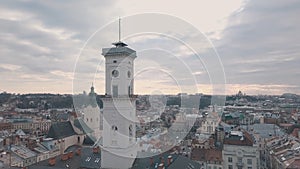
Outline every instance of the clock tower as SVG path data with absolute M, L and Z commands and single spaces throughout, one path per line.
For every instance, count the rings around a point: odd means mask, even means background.
M 135 148 L 136 140 L 136 124 L 135 126 L 136 118 L 136 108 L 135 104 L 136 100 L 136 95 L 133 95 L 133 89 L 134 85 L 133 81 L 134 61 L 137 52 L 131 49 L 124 43 L 119 40 L 119 42 L 113 43 L 114 46 L 110 48 L 102 48 L 102 54 L 105 58 L 105 78 L 106 82 L 105 89 L 105 94 L 102 99 L 103 103 L 103 144 L 101 156 L 101 168 L 131 168 L 137 153 Z

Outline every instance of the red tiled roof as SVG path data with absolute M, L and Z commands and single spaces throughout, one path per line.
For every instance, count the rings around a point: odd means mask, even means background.
M 192 160 L 201 161 L 209 161 L 218 162 L 222 162 L 222 151 L 217 149 L 210 149 L 198 148 L 194 148 L 192 151 L 191 156 Z
M 299 134 L 299 128 L 295 128 L 292 133 L 293 136 L 298 138 L 299 136 L 298 132 Z
M 207 153 L 206 151 L 206 155 L 205 157 L 207 161 L 213 161 L 222 162 L 222 152 L 221 150 L 213 149 L 208 149 Z
M 206 151 L 208 149 L 200 148 L 195 148 L 193 149 L 192 150 L 191 154 L 191 158 L 192 160 L 201 161 L 206 161 L 205 157 Z
M 288 169 L 300 169 L 300 159 L 298 159 L 296 160 L 290 164 L 287 168 Z
M 248 132 L 244 131 L 243 132 L 243 140 L 239 139 L 232 139 L 231 136 L 229 138 L 225 138 L 224 140 L 224 144 L 234 145 L 249 146 L 253 146 L 254 142 L 251 136 Z

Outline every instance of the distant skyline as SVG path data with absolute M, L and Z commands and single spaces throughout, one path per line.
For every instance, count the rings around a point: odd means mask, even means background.
M 240 90 L 247 94 L 274 94 L 293 93 L 300 94 L 300 24 L 297 19 L 300 14 L 300 2 L 296 0 L 276 0 L 272 1 L 248 0 L 233 0 L 229 2 L 216 0 L 208 1 L 193 0 L 188 3 L 186 1 L 176 2 L 168 0 L 162 2 L 158 0 L 142 2 L 138 0 L 127 1 L 123 0 L 111 1 L 106 0 L 100 1 L 72 1 L 72 3 L 58 0 L 48 1 L 19 0 L 2 2 L 0 6 L 0 75 L 1 79 L 0 86 L 0 92 L 6 91 L 12 93 L 72 93 L 73 87 L 73 72 L 77 57 L 81 49 L 89 37 L 101 27 L 110 22 L 119 18 L 141 13 L 147 13 L 151 12 L 166 14 L 185 20 L 204 33 L 211 41 L 218 52 L 223 65 L 226 81 L 226 94 L 235 94 Z M 176 94 L 180 92 L 174 82 L 165 80 L 165 76 L 153 71 L 137 77 L 135 83 L 135 94 L 155 94 L 159 93 L 166 94 Z M 146 46 L 153 46 L 164 42 L 161 38 L 153 36 L 149 37 L 145 36 L 144 39 L 132 38 L 125 41 L 128 45 L 142 54 L 147 56 L 147 53 L 142 51 Z M 104 93 L 104 76 L 103 69 L 98 68 L 94 81 L 87 81 L 85 85 L 78 89 L 88 91 L 93 82 L 97 93 Z M 190 72 L 204 82 L 197 84 L 199 93 L 211 94 L 212 87 L 207 79 L 205 70 L 199 65 L 199 71 Z M 92 69 L 101 63 L 101 48 L 111 46 L 103 40 L 96 49 L 98 53 L 93 53 L 98 60 L 89 60 Z M 109 42 L 116 42 L 118 33 L 116 29 L 108 33 Z M 183 57 L 187 55 L 192 58 L 191 54 L 183 48 L 175 51 L 182 52 Z M 146 63 L 151 65 L 151 62 L 145 62 L 137 61 L 136 66 L 138 67 Z M 176 67 L 176 73 L 184 71 L 180 67 Z M 162 60 L 161 66 L 165 64 L 170 60 Z M 184 37 L 191 40 L 193 35 Z M 196 70 L 197 65 L 191 69 Z M 156 74 L 155 78 L 152 74 Z

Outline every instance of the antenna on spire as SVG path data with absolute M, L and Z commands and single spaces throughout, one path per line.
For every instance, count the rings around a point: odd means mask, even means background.
M 119 16 L 119 43 L 121 40 L 121 18 Z
M 119 41 L 112 44 L 115 45 L 117 47 L 124 47 L 128 45 L 122 42 L 121 41 L 121 17 L 119 17 L 119 38 L 118 36 L 119 40 L 118 38 Z

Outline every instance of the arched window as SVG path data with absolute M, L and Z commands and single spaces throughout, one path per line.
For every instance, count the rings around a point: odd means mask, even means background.
M 118 140 L 115 138 L 114 137 L 116 136 L 118 129 L 119 128 L 115 125 L 112 125 L 111 129 L 112 131 L 112 135 L 114 136 L 111 141 L 111 145 L 116 146 L 118 145 Z
M 133 127 L 131 123 L 129 126 L 129 141 L 132 141 L 133 135 Z
M 90 120 L 92 123 L 92 118 Z
M 118 131 L 118 127 L 115 125 L 113 125 L 112 128 L 113 131 Z
M 133 135 L 133 127 L 131 123 L 129 126 L 129 137 L 132 137 Z

